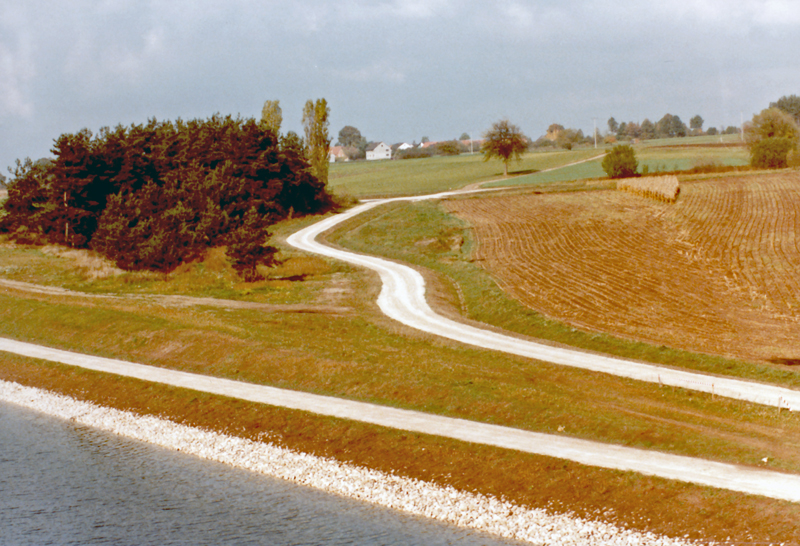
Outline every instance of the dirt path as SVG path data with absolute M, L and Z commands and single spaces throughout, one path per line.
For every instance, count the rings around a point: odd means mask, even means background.
M 604 157 L 607 154 L 602 154 L 585 159 L 566 164 L 537 171 L 528 174 L 536 174 L 549 172 L 580 164 L 596 160 Z M 464 187 L 463 190 L 468 191 L 472 191 L 480 189 L 485 185 L 489 183 L 505 181 L 512 181 L 514 177 L 502 178 L 479 182 L 474 183 Z M 502 188 L 506 190 L 510 188 Z
M 714 376 L 635 361 L 592 354 L 577 350 L 555 347 L 481 329 L 443 317 L 432 310 L 425 299 L 425 282 L 421 274 L 412 268 L 388 260 L 332 248 L 316 241 L 317 236 L 339 224 L 382 204 L 397 201 L 415 201 L 440 198 L 467 193 L 476 193 L 481 190 L 446 192 L 435 195 L 377 200 L 367 202 L 339 215 L 333 216 L 297 232 L 286 240 L 289 244 L 299 249 L 333 258 L 376 271 L 380 276 L 383 284 L 377 303 L 385 314 L 407 326 L 473 346 L 504 352 L 532 359 L 605 373 L 652 383 L 673 386 L 795 411 L 800 410 L 800 392 L 787 388 L 726 377 Z
M 412 411 L 240 382 L 117 360 L 79 354 L 1 338 L 0 350 L 20 355 L 204 392 L 340 418 L 354 420 L 391 428 L 427 434 L 569 460 L 596 467 L 639 472 L 643 474 L 800 503 L 800 476 L 680 456 L 510 428 Z
M 249 309 L 272 313 L 303 313 L 342 314 L 350 312 L 350 308 L 341 306 L 296 304 L 271 304 L 234 300 L 176 295 L 144 295 L 92 294 L 74 291 L 63 288 L 9 280 L 0 279 L 0 286 L 24 292 L 49 295 L 69 297 L 116 300 L 135 300 L 170 307 L 204 306 L 231 309 Z

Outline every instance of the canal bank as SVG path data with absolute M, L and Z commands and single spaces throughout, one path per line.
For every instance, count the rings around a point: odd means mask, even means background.
M 131 413 L 97 406 L 45 391 L 7 382 L 0 382 L 0 400 L 126 437 L 307 486 L 338 495 L 488 533 L 531 543 L 586 544 L 645 544 L 662 545 L 685 544 L 679 540 L 621 529 L 609 524 L 524 508 L 488 496 L 469 493 L 288 450 L 268 444 L 189 427 L 151 416 L 138 416 Z

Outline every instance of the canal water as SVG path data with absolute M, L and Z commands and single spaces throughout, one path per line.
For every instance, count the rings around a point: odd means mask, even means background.
M 0 545 L 199 545 L 203 544 L 302 545 L 510 545 L 516 543 L 362 503 L 124 438 L 0 401 Z

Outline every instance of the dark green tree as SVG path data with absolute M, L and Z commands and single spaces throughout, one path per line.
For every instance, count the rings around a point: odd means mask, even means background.
M 640 128 L 640 134 L 642 139 L 651 139 L 655 138 L 655 126 L 649 119 L 645 118 L 642 122 Z
M 674 116 L 670 114 L 665 114 L 665 116 L 655 124 L 655 133 L 657 138 L 685 137 L 688 133 L 688 129 L 678 116 Z
M 702 133 L 702 127 L 704 123 L 703 118 L 699 115 L 694 115 L 690 120 L 690 127 L 693 133 L 697 134 L 698 133 Z
M 501 120 L 493 124 L 490 130 L 485 133 L 481 149 L 484 155 L 484 161 L 488 161 L 493 158 L 498 158 L 503 162 L 504 170 L 504 176 L 508 176 L 508 164 L 511 159 L 521 160 L 521 154 L 528 148 L 528 138 L 521 132 L 520 128 L 506 120 Z
M 616 121 L 614 117 L 610 117 L 607 123 L 609 129 L 609 133 L 614 134 L 616 134 L 618 130 L 619 126 L 618 122 Z
M 363 137 L 357 128 L 348 125 L 341 129 L 338 134 L 338 144 L 345 147 L 353 147 L 357 148 L 361 143 Z
M 602 168 L 610 178 L 627 178 L 635 176 L 638 165 L 635 155 L 634 149 L 628 145 L 616 145 L 605 156 L 602 162 Z

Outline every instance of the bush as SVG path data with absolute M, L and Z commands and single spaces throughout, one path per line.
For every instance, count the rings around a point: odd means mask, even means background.
M 434 156 L 434 150 L 430 147 L 426 148 L 415 147 L 404 150 L 398 152 L 395 157 L 398 159 L 411 159 L 428 158 Z
M 628 145 L 616 145 L 611 151 L 607 153 L 602 162 L 602 168 L 610 178 L 626 178 L 635 176 L 638 165 L 633 148 Z
M 436 155 L 447 156 L 459 155 L 461 152 L 461 145 L 458 141 L 452 140 L 454 141 L 447 141 L 439 142 L 434 146 Z
M 750 151 L 751 159 L 751 167 L 769 169 L 784 168 L 788 166 L 788 156 L 790 151 L 794 149 L 794 144 L 792 140 L 786 137 L 769 137 L 761 140 L 753 144 Z

